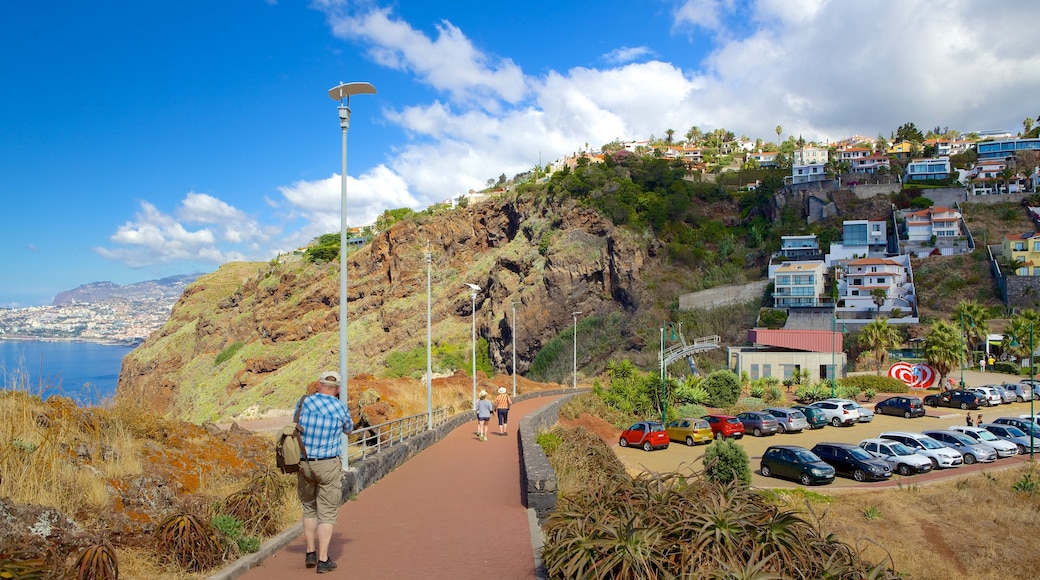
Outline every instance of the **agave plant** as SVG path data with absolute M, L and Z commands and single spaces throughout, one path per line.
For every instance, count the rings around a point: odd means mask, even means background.
M 0 578 L 7 580 L 42 580 L 47 570 L 45 560 L 20 548 L 0 547 Z
M 119 576 L 118 564 L 114 548 L 107 541 L 87 546 L 77 559 L 73 567 L 72 576 L 76 580 L 116 580 Z
M 192 573 L 198 572 L 211 568 L 217 563 L 222 552 L 215 529 L 192 514 L 183 512 L 170 515 L 159 524 L 156 530 L 157 546 L 160 552 L 166 554 L 186 570 Z

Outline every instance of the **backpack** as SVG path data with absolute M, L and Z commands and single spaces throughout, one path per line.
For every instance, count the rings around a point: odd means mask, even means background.
M 285 474 L 296 473 L 300 468 L 300 461 L 307 458 L 306 451 L 302 439 L 303 428 L 298 424 L 302 407 L 305 396 L 299 400 L 294 416 L 294 422 L 287 426 L 283 427 L 276 437 L 275 454 L 276 464 L 280 471 Z

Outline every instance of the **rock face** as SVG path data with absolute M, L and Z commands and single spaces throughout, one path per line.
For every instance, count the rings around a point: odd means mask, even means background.
M 571 312 L 582 311 L 582 317 L 622 312 L 632 316 L 647 308 L 644 277 L 663 268 L 656 243 L 616 227 L 594 211 L 574 204 L 515 199 L 497 199 L 433 216 L 417 216 L 394 225 L 348 257 L 348 367 L 351 375 L 384 375 L 388 355 L 426 347 L 426 251 L 430 252 L 432 337 L 434 344 L 470 345 L 471 310 L 478 337 L 488 340 L 492 365 L 500 372 L 512 373 L 512 307 L 516 303 L 516 370 L 522 375 L 543 345 L 572 324 Z M 125 358 L 116 397 L 140 397 L 157 409 L 177 417 L 197 421 L 246 418 L 289 407 L 322 368 L 337 368 L 339 319 L 339 263 L 309 264 L 299 260 L 277 263 L 227 264 L 188 287 L 173 309 L 168 324 Z M 481 286 L 473 302 L 465 282 Z
M 101 302 L 112 299 L 158 299 L 170 297 L 175 298 L 182 293 L 186 286 L 195 280 L 198 275 L 180 275 L 166 278 L 125 285 L 120 285 L 109 282 L 98 282 L 82 285 L 72 290 L 60 292 L 52 301 L 53 307 L 73 302 Z

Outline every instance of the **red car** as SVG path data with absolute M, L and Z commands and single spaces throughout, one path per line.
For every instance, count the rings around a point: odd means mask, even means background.
M 669 447 L 669 438 L 663 424 L 659 422 L 644 421 L 636 423 L 626 430 L 622 431 L 619 441 L 620 447 L 635 446 L 640 446 L 646 451 L 650 451 L 656 449 L 663 449 Z
M 743 424 L 736 416 L 717 414 L 712 414 L 701 417 L 708 421 L 714 435 L 715 439 L 726 438 L 742 438 L 746 432 Z

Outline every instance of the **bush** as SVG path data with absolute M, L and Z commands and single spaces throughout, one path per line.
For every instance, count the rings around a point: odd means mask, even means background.
M 826 383 L 822 382 L 813 384 L 801 384 L 795 391 L 795 398 L 799 401 L 809 403 L 821 400 L 830 397 L 831 390 L 829 382 Z
M 219 365 L 233 357 L 244 345 L 243 341 L 238 341 L 222 350 L 217 356 L 213 365 Z
M 754 397 L 741 397 L 730 410 L 735 414 L 746 411 L 756 411 L 760 410 L 766 406 L 766 403 L 761 399 Z
M 766 385 L 760 381 L 755 381 L 750 385 L 749 390 L 749 395 L 754 398 L 763 399 L 765 396 L 767 389 Z
M 839 380 L 839 386 L 846 386 L 851 388 L 855 388 L 856 392 L 865 391 L 869 388 L 877 393 L 905 393 L 910 389 L 904 382 L 894 378 L 886 376 L 864 375 L 856 375 L 843 378 Z
M 1016 363 L 1005 361 L 996 361 L 992 367 L 993 372 L 1009 374 L 1018 375 L 1021 367 Z
M 704 406 L 697 404 L 687 404 L 679 407 L 675 410 L 679 417 L 698 418 L 707 415 L 707 411 Z
M 737 400 L 741 392 L 741 387 L 737 376 L 729 370 L 719 370 L 713 372 L 704 380 L 703 385 L 710 396 L 710 405 L 714 407 L 721 408 L 732 406 Z
M 710 444 L 704 454 L 705 472 L 705 479 L 724 485 L 735 481 L 750 486 L 752 473 L 749 458 L 743 447 L 729 439 L 719 439 Z
M 691 403 L 693 404 L 702 405 L 708 402 L 710 398 L 708 391 L 699 384 L 694 385 L 687 382 L 683 382 L 675 389 L 674 396 L 676 403 L 681 404 Z
M 767 389 L 765 395 L 765 401 L 770 404 L 786 403 L 786 397 L 783 388 L 778 384 L 772 384 Z

